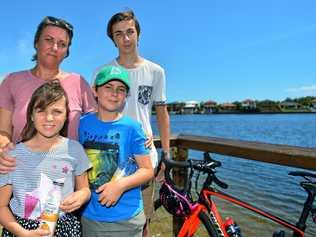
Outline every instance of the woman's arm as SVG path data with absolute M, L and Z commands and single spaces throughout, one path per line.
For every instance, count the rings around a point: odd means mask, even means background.
M 132 188 L 139 186 L 153 178 L 154 173 L 151 161 L 149 155 L 143 156 L 136 156 L 135 159 L 138 166 L 137 171 L 133 174 L 122 178 L 116 181 L 112 181 L 100 186 L 96 191 L 100 193 L 99 200 L 102 205 L 110 206 L 114 205 L 122 194 L 126 191 Z
M 16 164 L 15 163 L 15 159 L 6 155 L 8 151 L 14 147 L 14 146 L 11 141 L 12 131 L 12 124 L 11 117 L 12 113 L 6 109 L 0 108 L 0 122 L 1 120 L 0 127 L 0 173 L 4 174 L 9 172 L 15 169 Z
M 0 127 L 0 135 L 6 138 L 9 142 L 11 141 L 12 131 L 12 112 L 3 108 L 0 107 L 0 116 L 1 120 Z M 2 143 L 3 141 L 0 140 L 1 144 L 0 143 L 0 148 L 5 145 L 7 145 Z
M 74 192 L 68 196 L 62 201 L 60 207 L 62 211 L 67 212 L 67 213 L 72 212 L 78 209 L 86 202 L 90 199 L 91 192 L 90 191 L 88 181 L 87 172 L 82 173 L 84 174 L 75 177 L 75 192 Z

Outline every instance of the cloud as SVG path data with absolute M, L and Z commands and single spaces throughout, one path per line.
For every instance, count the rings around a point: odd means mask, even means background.
M 316 85 L 312 85 L 310 86 L 303 86 L 296 88 L 290 88 L 286 89 L 286 92 L 290 93 L 301 94 L 309 94 L 316 95 Z

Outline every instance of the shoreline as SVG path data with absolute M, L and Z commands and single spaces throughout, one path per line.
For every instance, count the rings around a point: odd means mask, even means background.
M 169 111 L 169 115 L 219 115 L 228 114 L 245 115 L 250 115 L 267 114 L 316 114 L 316 110 L 315 112 L 309 112 L 305 111 L 307 112 L 248 112 L 250 113 L 244 112 L 222 112 L 204 113 L 181 113 L 183 114 L 177 113 L 170 113 Z

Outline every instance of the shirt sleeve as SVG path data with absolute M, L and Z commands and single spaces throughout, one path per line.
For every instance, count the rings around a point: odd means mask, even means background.
M 92 92 L 92 90 L 88 83 L 84 80 L 86 79 L 81 78 L 81 83 L 80 81 L 81 86 L 82 100 L 82 110 L 83 114 L 90 112 L 91 112 L 95 111 L 97 107 L 95 98 Z
M 158 71 L 157 69 L 154 73 L 154 82 L 153 89 L 154 87 L 153 95 L 154 105 L 162 105 L 166 104 L 166 82 L 165 73 L 163 69 L 161 68 L 160 67 Z
M 74 172 L 75 176 L 79 176 L 80 175 L 92 167 L 92 166 L 82 146 L 79 142 L 75 141 L 74 140 L 73 149 L 76 153 L 77 162 L 76 163 Z
M 0 107 L 10 111 L 13 111 L 14 107 L 14 102 L 13 97 L 11 91 L 11 82 L 10 75 L 8 75 L 2 82 L 0 85 Z
M 78 140 L 81 145 L 83 145 L 84 141 L 83 130 L 84 126 L 83 123 L 84 125 L 83 119 L 84 117 L 82 116 L 79 121 L 78 132 Z
M 132 140 L 130 144 L 132 145 L 132 151 L 133 155 L 137 156 L 138 155 L 145 155 L 149 154 L 149 150 L 145 147 L 145 143 L 146 139 L 145 135 L 140 123 L 137 123 L 133 128 L 132 137 L 131 135 Z

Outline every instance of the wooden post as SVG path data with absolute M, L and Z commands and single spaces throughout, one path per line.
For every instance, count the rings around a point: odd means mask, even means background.
M 173 172 L 173 179 L 177 187 L 181 188 L 184 187 L 184 186 L 187 181 L 187 171 L 183 169 L 174 169 Z M 186 148 L 176 147 L 172 147 L 171 152 L 171 158 L 178 161 L 184 161 L 188 159 L 188 149 Z M 177 217 L 173 217 L 173 235 L 176 236 L 180 230 L 183 223 L 182 219 Z

